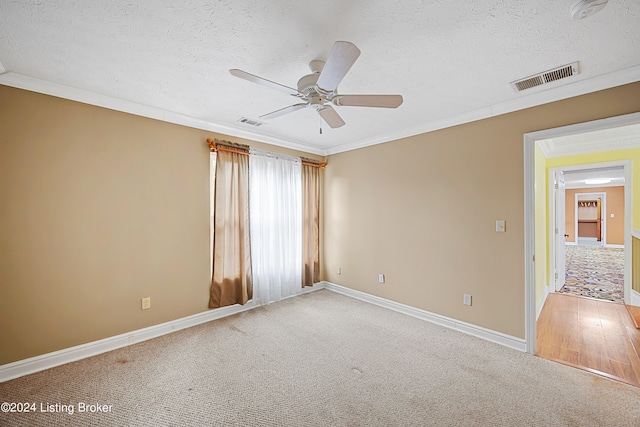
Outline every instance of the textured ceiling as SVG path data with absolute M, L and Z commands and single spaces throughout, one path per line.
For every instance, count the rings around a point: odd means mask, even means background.
M 213 0 L 165 1 L 150 0 L 72 1 L 50 1 L 0 0 L 0 73 L 0 83 L 26 87 L 46 88 L 48 83 L 123 100 L 165 111 L 168 120 L 186 116 L 210 129 L 323 154 L 337 152 L 401 137 L 640 79 L 640 3 L 636 0 L 613 0 L 599 13 L 584 20 L 573 20 L 568 12 L 575 0 L 388 1 Z M 298 79 L 309 72 L 308 63 L 314 59 L 325 59 L 336 40 L 352 41 L 363 53 L 339 86 L 340 93 L 396 93 L 404 95 L 404 104 L 395 110 L 351 107 L 335 107 L 347 124 L 334 130 L 324 126 L 320 135 L 320 117 L 308 108 L 268 121 L 258 128 L 237 122 L 242 117 L 253 118 L 297 102 L 294 97 L 232 77 L 227 70 L 238 68 L 288 86 L 295 86 Z M 580 61 L 580 75 L 515 94 L 508 82 L 575 61 Z

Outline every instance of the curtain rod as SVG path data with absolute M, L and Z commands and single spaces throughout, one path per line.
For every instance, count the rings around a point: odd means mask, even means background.
M 300 164 L 312 167 L 315 167 L 320 169 L 324 169 L 325 168 L 327 164 L 326 162 L 320 163 L 315 163 L 303 161 Z
M 251 153 L 248 151 L 244 151 L 235 149 L 222 145 L 218 145 L 216 140 L 209 138 L 208 137 L 207 142 L 211 150 L 216 152 L 218 151 L 222 151 L 234 153 L 242 155 L 248 155 Z M 327 163 L 325 162 L 319 162 L 307 161 L 311 159 L 300 160 L 302 165 L 304 165 L 324 169 Z

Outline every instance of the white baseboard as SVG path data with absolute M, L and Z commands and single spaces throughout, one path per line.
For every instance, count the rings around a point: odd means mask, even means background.
M 543 297 L 542 295 L 540 302 L 539 300 L 536 306 L 536 321 L 537 321 L 546 301 L 547 298 L 550 293 L 555 291 L 553 284 L 547 284 L 544 289 Z
M 255 304 L 249 302 L 243 306 L 237 305 L 211 310 L 127 333 L 49 353 L 7 364 L 0 366 L 0 382 L 6 381 L 82 359 L 144 341 L 204 323 L 256 308 Z M 424 320 L 521 351 L 526 351 L 526 340 L 451 318 L 368 294 L 328 282 L 320 282 L 311 287 L 305 288 L 299 295 L 325 288 L 334 292 L 338 293 Z M 634 291 L 632 297 L 636 297 L 639 303 L 633 305 L 640 305 L 640 294 Z M 549 294 L 547 289 L 543 298 Z
M 160 324 L 76 346 L 22 360 L 0 366 L 0 383 L 30 374 L 103 353 L 134 344 L 194 326 L 253 309 L 260 306 L 250 301 L 244 305 L 234 305 L 211 310 Z M 304 294 L 324 288 L 324 283 L 320 282 L 311 287 L 305 287 L 298 295 Z
M 607 248 L 619 248 L 624 249 L 625 247 L 624 245 L 616 244 L 605 244 L 604 247 Z
M 631 292 L 631 300 L 629 304 L 627 305 L 640 306 L 640 293 L 632 289 Z
M 399 303 L 348 288 L 329 282 L 324 282 L 324 288 L 359 300 L 373 304 L 424 320 L 480 338 L 524 352 L 526 351 L 526 340 L 458 320 Z

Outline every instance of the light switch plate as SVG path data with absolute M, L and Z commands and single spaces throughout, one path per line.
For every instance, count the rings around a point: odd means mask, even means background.
M 506 221 L 504 220 L 496 220 L 496 232 L 505 232 L 506 230 Z

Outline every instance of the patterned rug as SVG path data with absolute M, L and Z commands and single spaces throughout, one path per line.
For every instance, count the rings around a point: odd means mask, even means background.
M 624 248 L 609 248 L 585 245 L 571 245 L 566 247 L 566 284 L 559 292 L 612 301 L 618 303 L 624 303 Z

